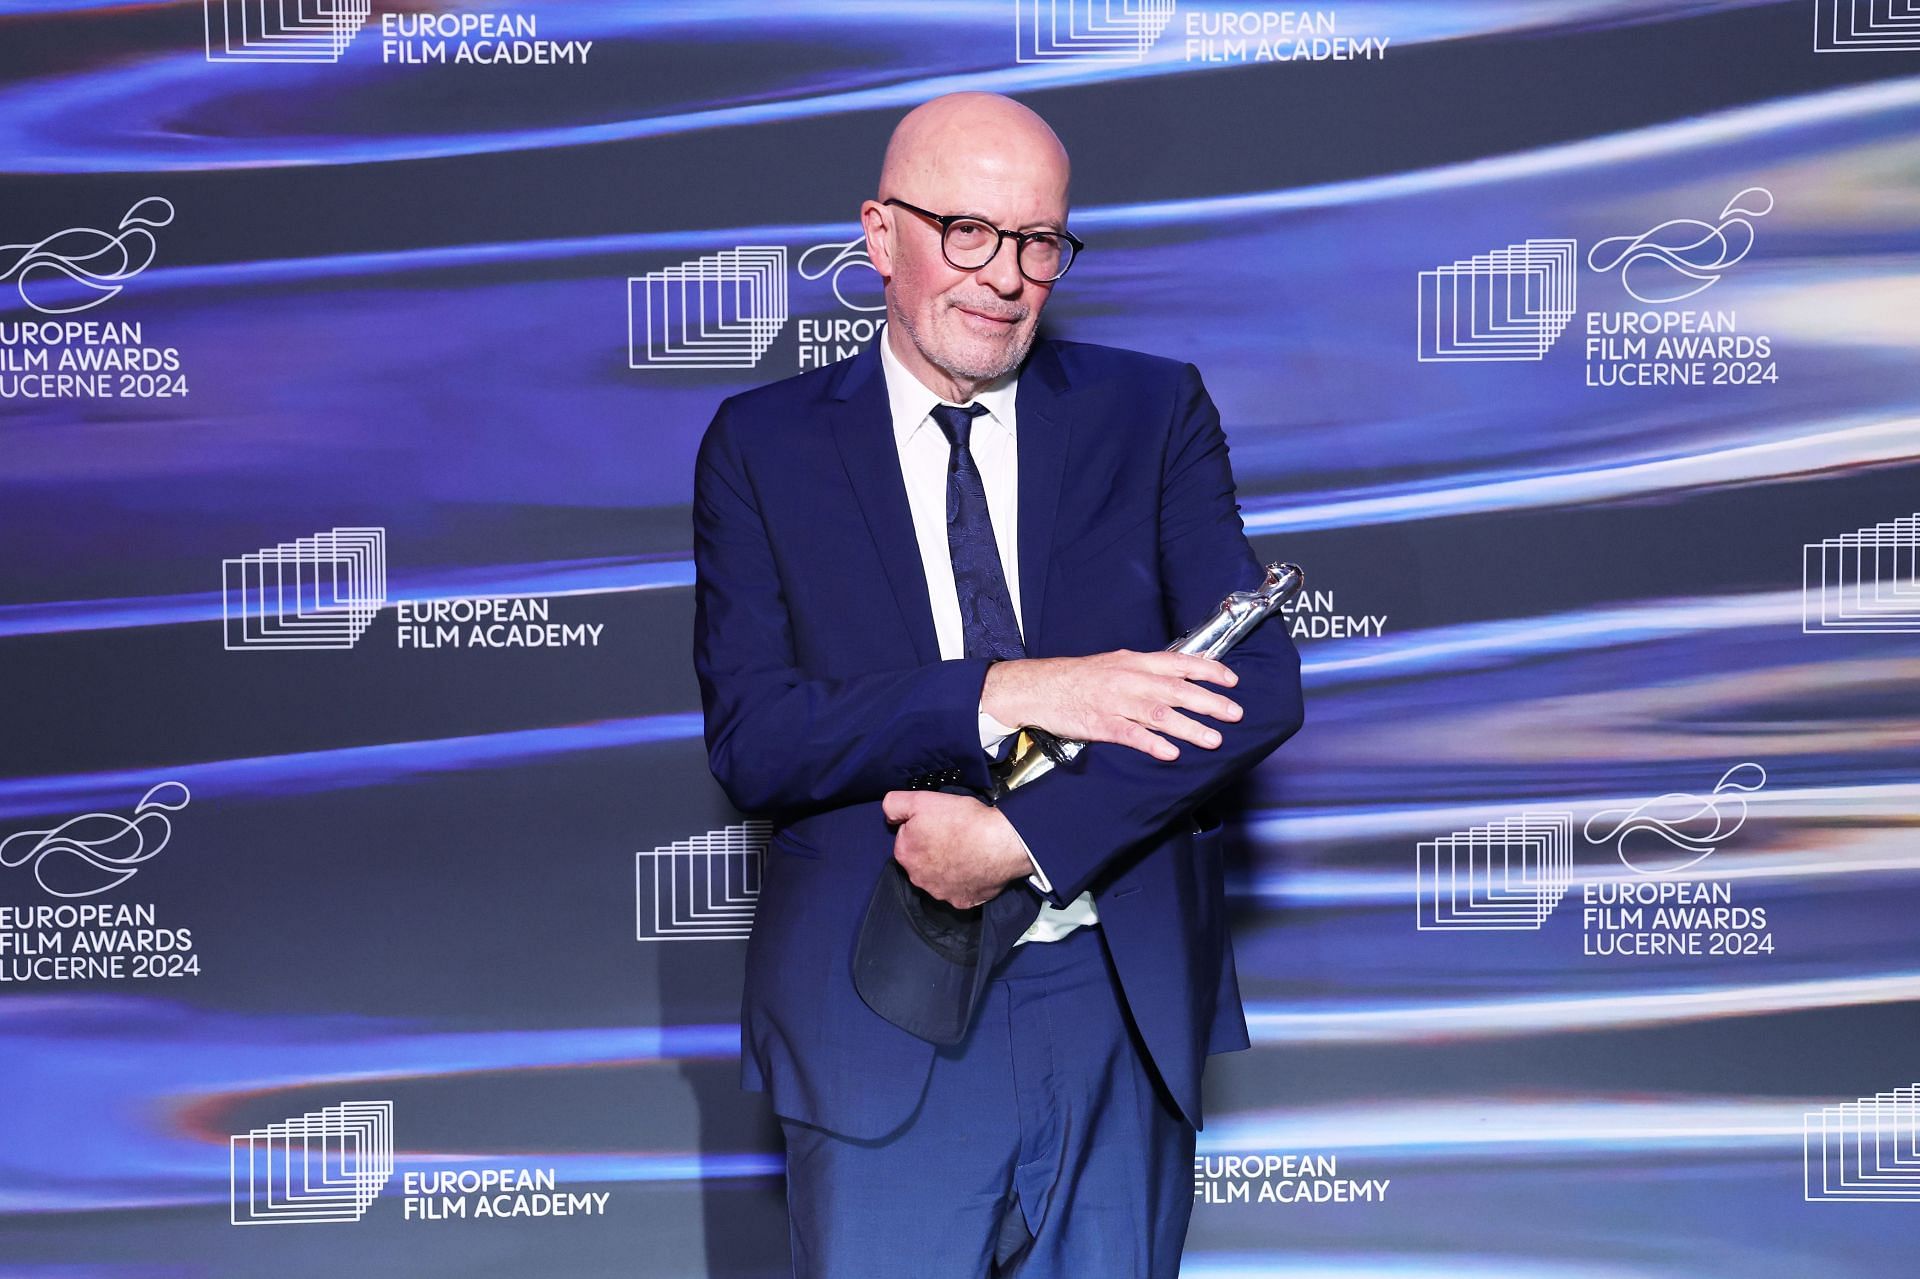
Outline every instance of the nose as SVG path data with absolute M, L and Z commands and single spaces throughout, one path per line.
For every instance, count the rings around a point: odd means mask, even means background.
M 975 272 L 976 279 L 1003 298 L 1012 299 L 1020 294 L 1026 282 L 1018 267 L 1018 241 L 1003 240 L 998 250 L 990 261 Z

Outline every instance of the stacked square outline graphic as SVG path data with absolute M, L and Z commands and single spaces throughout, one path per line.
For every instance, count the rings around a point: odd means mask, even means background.
M 770 822 L 753 820 L 636 853 L 636 940 L 710 940 L 745 939 L 751 934 L 766 849 L 770 836 Z
M 790 318 L 786 246 L 739 246 L 628 279 L 629 368 L 748 369 L 757 365 Z
M 1576 310 L 1578 248 L 1572 239 L 1532 239 L 1420 273 L 1418 289 L 1418 359 L 1422 362 L 1491 362 L 1538 361 L 1545 356 L 1569 324 Z
M 1572 877 L 1572 813 L 1555 812 L 1509 818 L 1419 843 L 1416 852 L 1417 928 L 1423 931 L 1509 931 L 1538 930 L 1564 897 Z
M 371 0 L 203 0 L 206 35 L 206 59 L 211 62 L 337 62 L 367 21 L 371 10 Z
M 1920 1202 L 1920 1085 L 1910 1085 L 1870 1097 L 1806 1112 L 1804 1135 L 1805 1199 L 1809 1201 Z
M 392 1106 L 391 1101 L 360 1101 L 339 1104 L 230 1137 L 230 1221 L 235 1225 L 347 1222 L 360 1220 L 394 1172 Z
M 1076 60 L 1141 62 L 1175 15 L 1176 0 L 1015 0 L 1016 63 L 1031 63 Z
M 1815 0 L 1814 49 L 1818 52 L 1894 51 L 1920 49 L 1920 0 Z
M 1920 513 L 1803 546 L 1803 633 L 1920 633 Z
M 385 529 L 375 527 L 338 528 L 223 561 L 222 610 L 225 649 L 336 649 L 353 647 L 384 605 L 386 597 Z

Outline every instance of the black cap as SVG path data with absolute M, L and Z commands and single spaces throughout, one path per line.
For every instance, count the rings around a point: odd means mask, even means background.
M 853 955 L 854 984 L 861 998 L 875 1013 L 905 1031 L 937 1045 L 952 1045 L 964 1038 L 991 973 L 1039 914 L 1040 899 L 1023 880 L 1012 884 L 982 906 L 960 910 L 915 887 L 898 861 L 887 861 L 870 899 Z

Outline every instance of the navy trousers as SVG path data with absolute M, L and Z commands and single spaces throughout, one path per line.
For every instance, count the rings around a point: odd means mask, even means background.
M 935 1053 L 925 1096 L 908 1122 L 885 1138 L 863 1142 L 783 1117 L 794 1274 L 804 1279 L 1175 1279 L 1191 1211 L 1195 1133 L 1154 1074 L 1127 1012 L 1101 928 L 1094 924 L 1052 942 L 1017 945 L 998 967 L 965 1040 Z

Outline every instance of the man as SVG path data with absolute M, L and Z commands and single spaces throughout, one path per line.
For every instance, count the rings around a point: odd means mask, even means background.
M 741 1085 L 770 1092 L 784 1132 L 795 1270 L 809 1279 L 1053 1279 L 1175 1276 L 1191 1207 L 1190 1176 L 1205 1055 L 1249 1045 L 1223 916 L 1219 824 L 1195 816 L 1198 804 L 1277 748 L 1302 722 L 1298 656 L 1281 626 L 1261 627 L 1223 662 L 1158 651 L 1261 575 L 1239 520 L 1219 418 L 1191 365 L 1105 348 L 1035 339 L 1040 313 L 1079 244 L 1067 230 L 1069 165 L 1063 146 L 1037 114 L 1003 97 L 968 93 L 932 100 L 902 120 L 888 146 L 877 196 L 860 209 L 870 259 L 886 282 L 887 322 L 873 347 L 848 360 L 728 399 L 702 439 L 695 486 L 696 638 L 711 768 L 736 807 L 776 818 L 747 959 Z M 961 1043 L 937 1048 L 877 1015 L 856 994 L 850 961 L 869 894 L 891 857 L 920 889 L 957 908 L 1009 893 L 1035 894 L 1040 915 L 994 974 Z M 941 781 L 986 794 L 989 764 L 1022 724 L 1092 743 L 1076 762 L 994 804 L 926 788 Z

